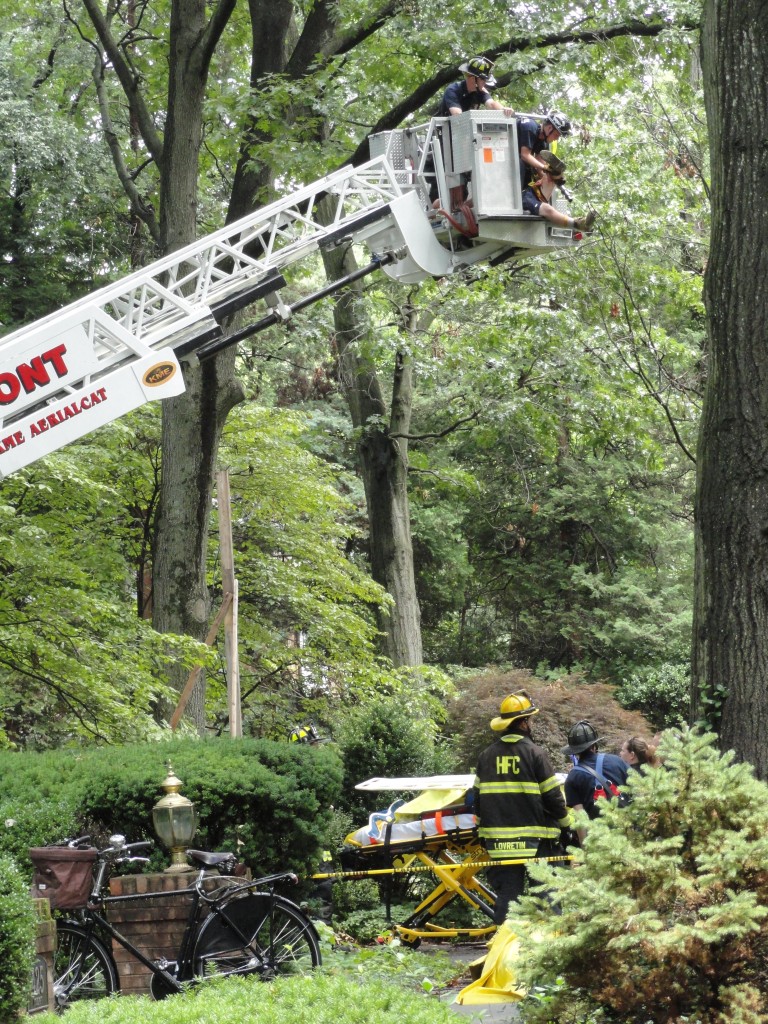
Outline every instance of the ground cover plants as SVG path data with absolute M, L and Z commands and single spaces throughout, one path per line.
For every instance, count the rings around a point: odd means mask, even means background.
M 252 977 L 227 979 L 160 1002 L 154 1002 L 147 998 L 115 998 L 77 1004 L 67 1011 L 67 1024 L 196 1024 L 203 1022 L 221 1024 L 368 1024 L 372 1021 L 383 1024 L 455 1024 L 455 1013 L 444 1003 L 407 990 L 364 969 L 355 976 L 331 974 L 320 971 L 310 976 L 280 979 L 270 984 L 264 984 Z M 60 1024 L 61 1018 L 50 1013 L 37 1018 L 39 1024 Z

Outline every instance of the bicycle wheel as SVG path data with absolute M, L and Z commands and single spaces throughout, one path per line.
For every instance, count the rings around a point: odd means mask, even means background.
M 284 898 L 262 893 L 255 893 L 244 897 L 233 899 L 219 908 L 220 913 L 214 913 L 203 923 L 197 938 L 193 956 L 193 968 L 196 976 L 240 974 L 259 974 L 263 980 L 270 980 L 279 975 L 303 973 L 319 965 L 321 961 L 319 939 L 312 923 L 295 904 Z
M 120 989 L 116 967 L 111 955 L 99 939 L 89 935 L 83 927 L 69 923 L 60 923 L 57 927 L 57 944 L 54 956 L 54 996 L 56 1009 L 62 1010 L 75 1001 L 102 998 Z

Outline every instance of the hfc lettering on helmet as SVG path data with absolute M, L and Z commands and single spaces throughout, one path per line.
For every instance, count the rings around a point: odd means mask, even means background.
M 519 774 L 519 765 L 520 757 L 517 755 L 505 755 L 497 757 L 496 762 L 496 771 L 497 775 L 515 774 Z

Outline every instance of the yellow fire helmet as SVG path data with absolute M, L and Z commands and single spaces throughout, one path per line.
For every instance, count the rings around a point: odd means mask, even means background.
M 540 710 L 526 692 L 522 690 L 507 696 L 501 703 L 499 716 L 491 720 L 490 726 L 493 731 L 505 731 L 515 720 L 537 714 Z

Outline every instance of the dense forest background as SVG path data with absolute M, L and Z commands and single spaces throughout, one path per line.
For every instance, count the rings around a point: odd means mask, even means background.
M 109 742 L 162 736 L 180 683 L 197 662 L 206 665 L 185 729 L 211 733 L 227 731 L 223 650 L 200 643 L 222 596 L 213 469 L 229 468 L 234 520 L 244 732 L 277 739 L 305 717 L 337 730 L 351 707 L 385 694 L 437 721 L 455 682 L 490 665 L 612 684 L 629 707 L 679 706 L 689 686 L 693 597 L 693 506 L 700 407 L 707 370 L 703 289 L 709 241 L 709 168 L 695 3 L 509 4 L 499 18 L 483 5 L 447 10 L 428 2 L 240 3 L 19 1 L 0 15 L 0 318 L 4 332 L 26 324 L 252 208 L 351 161 L 364 161 L 370 132 L 427 120 L 462 59 L 478 52 L 494 57 L 502 100 L 520 111 L 566 110 L 577 130 L 560 148 L 577 209 L 596 208 L 599 228 L 579 249 L 404 287 L 375 276 L 359 288 L 352 321 L 343 302 L 322 304 L 224 354 L 212 370 L 190 369 L 188 395 L 140 411 L 0 482 L 0 744 L 37 750 L 86 738 Z M 385 537 L 390 513 L 375 490 L 372 463 L 387 465 L 386 487 L 410 535 Z M 408 571 L 401 578 L 382 554 L 390 540 Z M 322 284 L 329 268 L 317 260 L 297 272 Z

